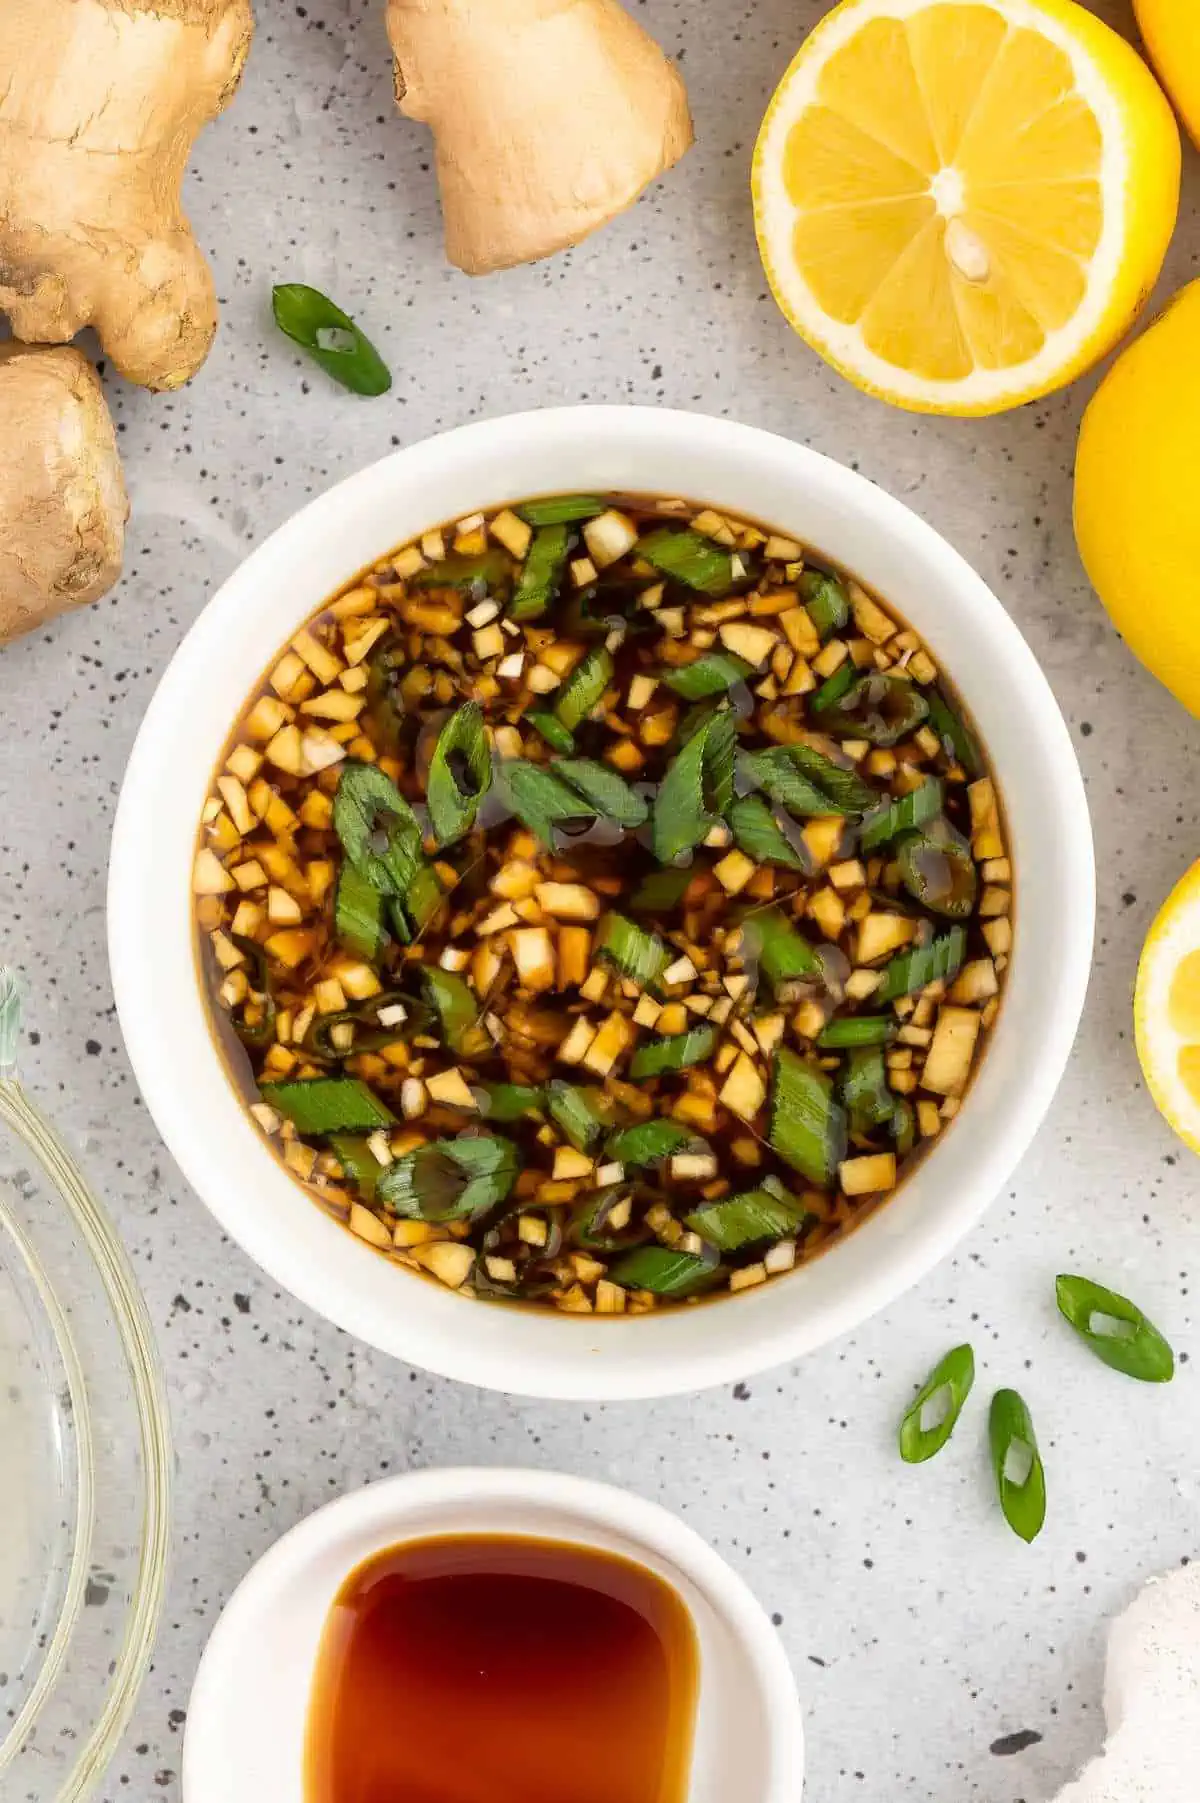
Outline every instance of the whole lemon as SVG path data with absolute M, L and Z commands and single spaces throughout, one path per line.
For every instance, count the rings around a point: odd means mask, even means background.
M 1200 7 L 1195 0 L 1134 0 L 1134 9 L 1142 36 L 1153 63 L 1193 140 L 1200 146 Z
M 1181 291 L 1143 335 L 1121 355 L 1097 391 L 1083 418 L 1076 459 L 1074 515 L 1077 543 L 1087 573 L 1121 635 L 1141 661 L 1192 712 L 1200 717 L 1200 280 Z

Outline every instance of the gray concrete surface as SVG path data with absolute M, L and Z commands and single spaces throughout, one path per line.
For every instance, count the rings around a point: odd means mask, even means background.
M 1073 1343 L 1053 1313 L 1052 1276 L 1062 1266 L 1109 1274 L 1145 1303 L 1185 1353 L 1196 1344 L 1197 1165 L 1158 1119 L 1138 1079 L 1128 1001 L 1139 943 L 1157 904 L 1200 847 L 1192 769 L 1200 732 L 1119 645 L 1077 566 L 1069 523 L 1072 442 L 1091 382 L 1011 416 L 981 423 L 924 421 L 877 405 L 840 381 L 794 340 L 765 292 L 746 198 L 749 155 L 766 93 L 821 8 L 814 0 L 650 0 L 636 8 L 687 70 L 701 142 L 685 164 L 634 212 L 568 258 L 473 285 L 444 265 L 427 138 L 394 114 L 378 0 L 261 4 L 258 41 L 238 104 L 202 142 L 187 197 L 201 240 L 214 250 L 224 322 L 210 365 L 186 393 L 160 398 L 110 382 L 135 503 L 126 578 L 113 598 L 3 653 L 0 787 L 0 942 L 33 990 L 31 1073 L 121 1224 L 147 1293 L 168 1370 L 178 1443 L 179 1501 L 173 1580 L 155 1665 L 103 1798 L 175 1799 L 188 1686 L 215 1614 L 247 1567 L 286 1527 L 337 1493 L 380 1474 L 452 1461 L 523 1462 L 619 1481 L 676 1508 L 724 1552 L 774 1613 L 794 1664 L 809 1728 L 811 1803 L 1042 1803 L 1100 1742 L 1103 1624 L 1148 1574 L 1199 1553 L 1195 1365 L 1163 1394 L 1125 1385 Z M 624 399 L 715 411 L 788 433 L 860 468 L 923 512 L 991 582 L 1036 649 L 1065 709 L 1088 782 L 1100 863 L 1100 918 L 1094 984 L 1075 1057 L 1050 1119 L 1014 1182 L 954 1259 L 849 1341 L 733 1389 L 644 1408 L 551 1406 L 476 1394 L 376 1357 L 282 1296 L 226 1241 L 173 1167 L 138 1100 L 114 1019 L 103 938 L 107 841 L 122 770 L 140 715 L 175 644 L 239 556 L 311 495 L 391 447 L 467 419 L 532 405 Z M 911 1472 L 893 1454 L 893 1425 L 914 1381 L 953 1340 L 973 1338 L 987 1385 L 1016 1381 L 1036 1410 L 1049 1471 L 1051 1520 L 1032 1550 L 1010 1537 L 992 1509 L 979 1413 L 938 1466 Z M 269 329 L 269 284 L 290 277 L 323 283 L 368 324 L 397 375 L 390 397 L 365 404 L 334 390 Z M 1200 183 L 1194 156 L 1164 293 L 1198 272 Z M 1128 30 L 1126 0 L 1093 8 Z

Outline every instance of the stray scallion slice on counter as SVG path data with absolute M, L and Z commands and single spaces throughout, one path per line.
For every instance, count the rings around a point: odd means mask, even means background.
M 1019 1394 L 1011 1389 L 997 1391 L 992 1401 L 989 1420 L 989 1436 L 992 1461 L 1002 1510 L 1009 1525 L 1017 1535 L 1027 1542 L 1032 1542 L 1042 1530 L 1046 1514 L 1046 1491 L 1044 1470 L 1029 1409 Z
M 590 1152 L 612 1125 L 612 1104 L 601 1089 L 594 1086 L 577 1085 L 555 1078 L 548 1086 L 547 1103 L 550 1116 L 574 1147 L 581 1152 Z
M 768 1141 L 780 1158 L 814 1184 L 827 1189 L 834 1186 L 839 1165 L 845 1157 L 847 1138 L 845 1111 L 835 1097 L 832 1079 L 815 1063 L 782 1046 L 774 1054 L 769 1110 Z
M 648 802 L 628 785 L 620 775 L 608 765 L 590 759 L 567 757 L 554 762 L 554 775 L 582 796 L 597 813 L 629 831 L 635 830 L 646 822 L 650 811 Z
M 934 1457 L 950 1440 L 974 1384 L 975 1364 L 972 1346 L 964 1344 L 947 1353 L 932 1372 L 904 1414 L 899 1428 L 899 1443 L 902 1460 L 911 1464 L 922 1463 Z
M 679 1297 L 693 1294 L 711 1285 L 717 1270 L 715 1248 L 712 1256 L 670 1250 L 665 1247 L 646 1245 L 624 1254 L 610 1269 L 609 1276 L 612 1282 L 628 1289 L 643 1289 L 657 1295 Z
M 608 508 L 608 502 L 595 496 L 577 495 L 548 497 L 522 503 L 516 510 L 520 518 L 533 527 L 578 523 L 603 514 Z
M 555 829 L 569 822 L 585 821 L 597 817 L 597 809 L 559 779 L 547 768 L 522 759 L 503 760 L 495 767 L 494 781 L 497 794 L 514 815 L 552 850 L 555 843 Z
M 809 615 L 822 641 L 841 631 L 850 620 L 850 602 L 844 585 L 835 577 L 816 570 L 806 570 L 800 577 L 799 588 Z
M 944 803 L 944 785 L 936 778 L 927 778 L 918 787 L 902 797 L 888 802 L 864 817 L 860 827 L 859 846 L 862 851 L 870 850 L 895 838 L 902 833 L 923 827 L 941 813 Z
M 772 864 L 802 873 L 811 871 L 811 859 L 804 854 L 801 843 L 792 844 L 766 802 L 759 795 L 748 795 L 733 801 L 726 817 L 737 847 L 757 864 Z
M 421 1145 L 389 1165 L 377 1184 L 377 1198 L 395 1213 L 405 1217 L 437 1222 L 478 1216 L 506 1199 L 519 1172 L 519 1160 L 514 1142 L 493 1133 L 485 1137 L 441 1140 Z
M 385 894 L 403 901 L 423 860 L 421 832 L 416 816 L 391 779 L 375 765 L 349 760 L 343 765 L 333 803 L 333 825 L 346 855 L 368 882 Z
M 730 713 L 720 712 L 713 714 L 677 754 L 667 770 L 655 801 L 653 817 L 653 847 L 656 858 L 668 865 L 700 843 L 732 804 L 736 730 Z
M 659 988 L 663 974 L 672 960 L 672 954 L 663 940 L 622 915 L 611 911 L 602 918 L 597 929 L 595 946 L 596 956 L 614 968 L 641 988 L 655 991 Z
M 470 830 L 481 802 L 491 785 L 492 765 L 481 708 L 474 702 L 466 702 L 452 714 L 439 733 L 430 762 L 426 794 L 432 828 L 439 845 L 449 845 Z
M 953 927 L 945 934 L 934 939 L 927 945 L 914 947 L 898 955 L 884 967 L 881 980 L 871 998 L 874 1003 L 889 1002 L 919 990 L 936 981 L 946 980 L 956 975 L 965 957 L 967 940 L 966 930 L 961 927 Z
M 540 617 L 557 597 L 567 563 L 570 537 L 566 524 L 549 524 L 539 527 L 526 556 L 520 576 L 507 611 L 512 620 L 525 620 Z
M 573 734 L 549 711 L 535 709 L 527 712 L 524 717 L 528 724 L 533 727 L 550 746 L 555 751 L 569 757 L 576 748 Z
M 729 593 L 736 581 L 734 558 L 730 552 L 689 528 L 662 527 L 641 537 L 637 542 L 636 554 L 662 574 L 683 586 L 717 598 Z
M 753 1245 L 766 1246 L 796 1232 L 804 1218 L 802 1213 L 765 1187 L 721 1200 L 703 1204 L 684 1216 L 686 1226 L 721 1251 L 738 1251 Z
M 602 698 L 613 679 L 614 667 L 612 656 L 604 645 L 592 648 L 573 669 L 553 698 L 553 711 L 560 724 L 573 733 L 592 713 Z
M 692 1144 L 695 1138 L 694 1134 L 680 1123 L 663 1118 L 657 1118 L 624 1128 L 611 1135 L 605 1146 L 605 1158 L 629 1168 L 638 1168 L 657 1163 Z
M 659 679 L 685 700 L 695 701 L 722 694 L 754 675 L 754 667 L 733 653 L 714 651 L 702 655 L 691 664 L 665 668 L 659 672 Z
M 336 1132 L 370 1132 L 395 1125 L 395 1116 L 364 1082 L 351 1077 L 318 1077 L 259 1084 L 262 1099 L 289 1119 L 300 1133 L 321 1137 Z
M 1143 1382 L 1164 1383 L 1173 1380 L 1176 1361 L 1171 1346 L 1139 1307 L 1124 1296 L 1086 1278 L 1074 1275 L 1060 1275 L 1055 1282 L 1059 1310 L 1097 1357 L 1118 1372 Z
M 386 899 L 355 864 L 346 859 L 339 871 L 335 890 L 334 917 L 336 938 L 346 950 L 374 965 L 379 959 L 389 939 L 385 923 Z
M 681 1070 L 708 1061 L 715 1049 L 718 1037 L 717 1028 L 704 1024 L 682 1033 L 648 1041 L 634 1053 L 630 1066 L 630 1075 L 635 1081 Z
M 393 379 L 381 356 L 354 321 L 318 289 L 300 283 L 276 284 L 271 295 L 276 326 L 288 337 L 307 351 L 319 365 L 345 388 L 363 396 L 377 396 L 389 390 Z

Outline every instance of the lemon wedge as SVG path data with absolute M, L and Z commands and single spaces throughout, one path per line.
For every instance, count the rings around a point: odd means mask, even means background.
M 1147 934 L 1139 963 L 1134 1002 L 1136 1047 L 1146 1082 L 1158 1110 L 1177 1133 L 1194 1151 L 1200 1152 L 1200 865 L 1197 861 L 1171 892 Z
M 923 411 L 979 415 L 1012 407 L 1067 383 L 1117 343 L 1144 302 L 1161 268 L 1178 209 L 1181 151 L 1175 116 L 1147 67 L 1123 39 L 1073 0 L 1003 0 L 958 4 L 910 0 L 844 0 L 811 32 L 768 107 L 754 155 L 753 190 L 760 250 L 775 296 L 795 330 L 855 384 L 902 407 Z

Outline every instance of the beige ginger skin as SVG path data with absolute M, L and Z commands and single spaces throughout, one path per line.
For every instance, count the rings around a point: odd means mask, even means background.
M 573 244 L 633 203 L 643 189 L 680 159 L 694 138 L 683 79 L 658 46 L 616 0 L 389 0 L 388 29 L 396 59 L 396 92 L 401 111 L 433 128 L 449 260 L 471 275 L 542 258 Z
M 251 0 L 3 0 L 0 30 L 0 310 L 8 314 L 16 338 L 32 343 L 66 343 L 83 327 L 93 325 L 116 368 L 130 380 L 157 389 L 172 389 L 192 376 L 204 361 L 215 333 L 217 310 L 211 274 L 180 206 L 180 186 L 194 138 L 230 99 L 238 83 L 252 34 Z

